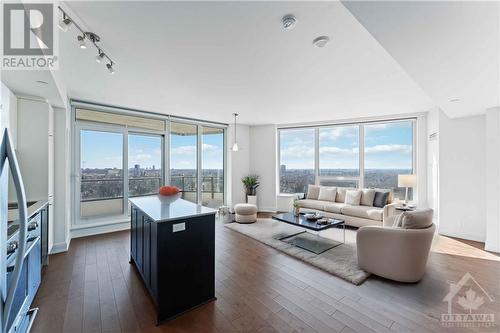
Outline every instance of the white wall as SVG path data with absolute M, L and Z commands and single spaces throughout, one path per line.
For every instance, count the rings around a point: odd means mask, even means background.
M 54 185 L 53 231 L 54 229 L 52 253 L 56 253 L 66 251 L 69 244 L 69 234 L 71 199 L 69 191 L 70 185 L 70 158 L 69 113 L 65 109 L 59 108 L 54 108 L 54 168 L 55 172 Z
M 1 101 L 0 99 L 2 105 L 0 117 L 0 121 L 2 128 L 7 127 L 11 135 L 12 142 L 15 148 L 17 145 L 17 98 L 9 88 L 1 81 Z
M 486 199 L 486 242 L 485 246 L 486 250 L 491 251 L 500 252 L 500 109 L 499 107 L 486 110 Z
M 454 119 L 450 119 L 440 111 L 439 116 L 439 227 L 439 233 L 450 236 L 485 242 L 486 228 L 486 188 L 485 165 L 486 158 L 485 141 L 485 115 Z
M 0 129 L 8 128 L 12 141 L 14 148 L 17 148 L 17 98 L 7 86 L 2 82 L 1 85 L 1 99 L 2 107 L 0 111 L 0 122 L 1 124 Z M 17 198 L 15 192 L 14 185 L 11 177 L 9 177 L 8 194 L 8 202 L 16 202 Z
M 232 208 L 235 204 L 246 202 L 246 198 L 245 189 L 240 179 L 250 173 L 250 146 L 249 142 L 250 138 L 249 133 L 249 126 L 243 125 L 237 125 L 237 142 L 239 147 L 239 151 L 235 152 L 228 150 L 227 155 L 227 173 L 228 177 L 227 192 L 227 205 Z M 227 132 L 227 147 L 231 148 L 234 141 L 234 125 L 229 125 Z
M 434 209 L 434 214 L 433 219 L 435 224 L 439 225 L 439 150 L 439 113 L 443 111 L 439 109 L 434 109 L 429 112 L 427 118 L 427 202 L 428 207 Z
M 250 127 L 250 173 L 258 175 L 260 179 L 260 185 L 257 191 L 258 207 L 260 211 L 276 212 L 277 181 L 277 129 L 275 125 L 266 125 L 264 126 L 254 126 Z

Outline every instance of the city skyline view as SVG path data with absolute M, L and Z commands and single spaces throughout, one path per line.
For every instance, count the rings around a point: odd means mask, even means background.
M 123 162 L 123 137 L 121 133 L 81 130 L 81 169 L 121 169 Z M 129 142 L 128 169 L 132 168 L 137 164 L 145 168 L 151 168 L 154 166 L 158 169 L 162 169 L 162 136 L 142 135 L 129 134 Z M 190 135 L 176 135 L 172 134 L 170 142 L 170 159 L 171 169 L 196 169 L 196 136 Z M 203 141 L 202 148 L 202 163 L 204 169 L 223 169 L 224 162 L 223 145 L 224 147 L 223 134 L 204 134 L 202 137 Z
M 382 169 L 412 169 L 412 154 L 413 136 L 412 123 L 408 121 L 368 125 L 364 125 L 365 133 L 364 139 L 365 149 L 365 168 Z M 341 126 L 319 129 L 319 143 L 320 169 L 359 169 L 359 126 Z M 280 131 L 280 165 L 286 165 L 288 170 L 314 169 L 315 133 L 313 128 L 286 130 Z

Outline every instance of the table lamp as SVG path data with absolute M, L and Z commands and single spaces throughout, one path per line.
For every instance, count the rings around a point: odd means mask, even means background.
M 405 193 L 405 197 L 404 206 L 406 206 L 408 202 L 408 188 L 412 188 L 416 186 L 416 175 L 412 174 L 408 175 L 408 174 L 404 175 L 398 175 L 398 187 L 405 187 L 406 191 Z

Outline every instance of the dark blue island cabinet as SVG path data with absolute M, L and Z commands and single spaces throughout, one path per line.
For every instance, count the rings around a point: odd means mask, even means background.
M 131 205 L 131 229 L 130 262 L 135 265 L 157 308 L 157 323 L 171 319 L 191 309 L 215 299 L 215 210 L 195 204 L 177 197 L 162 197 L 158 195 L 130 199 Z

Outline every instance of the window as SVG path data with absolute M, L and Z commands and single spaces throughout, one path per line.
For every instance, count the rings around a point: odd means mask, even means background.
M 279 149 L 280 163 L 279 167 L 280 191 L 284 193 L 302 193 L 307 191 L 307 184 L 314 184 L 328 186 L 374 188 L 394 189 L 395 197 L 404 198 L 405 188 L 397 188 L 397 179 L 399 174 L 414 174 L 414 143 L 415 119 L 407 119 L 382 122 L 295 129 L 279 129 Z M 409 189 L 409 197 L 413 198 L 413 190 Z
M 224 204 L 224 129 L 218 128 L 203 126 L 202 129 L 202 153 L 201 157 L 202 173 L 201 189 L 202 197 L 202 205 L 214 208 L 219 207 Z
M 119 133 L 89 130 L 80 130 L 80 137 L 80 216 L 84 218 L 107 215 L 121 214 L 123 210 L 123 184 L 124 180 L 123 169 L 123 135 Z
M 340 126 L 329 128 L 319 128 L 319 176 L 328 176 L 343 177 L 350 176 L 359 177 L 359 126 Z
M 294 129 L 292 130 L 281 130 L 279 139 L 280 143 L 280 191 L 283 193 L 303 193 L 307 192 L 307 185 L 315 183 L 315 129 Z
M 157 193 L 159 188 L 162 184 L 162 157 L 163 137 L 160 135 L 134 134 L 128 134 L 128 185 L 129 197 L 154 194 Z
M 413 174 L 413 121 L 403 121 L 368 125 L 365 126 L 365 146 L 364 153 L 365 164 L 364 187 L 389 188 L 394 189 L 395 196 L 399 198 L 404 198 L 406 189 L 397 187 L 398 179 L 399 174 Z M 409 189 L 409 199 L 412 199 L 412 189 Z
M 72 226 L 78 228 L 85 225 L 98 226 L 125 221 L 130 210 L 128 198 L 157 194 L 160 187 L 165 184 L 178 186 L 182 191 L 182 197 L 197 204 L 217 208 L 225 204 L 225 140 L 226 128 L 217 124 L 191 120 L 178 119 L 165 115 L 154 115 L 146 113 L 109 107 L 103 107 L 91 105 L 83 107 L 84 103 L 76 102 L 73 106 L 74 132 L 73 140 L 75 156 L 73 170 L 75 175 L 72 179 L 74 213 Z
M 197 129 L 197 125 L 172 122 L 170 132 L 170 184 L 179 187 L 182 191 L 182 197 L 187 200 L 194 202 L 198 201 L 197 192 L 197 140 L 198 134 Z

